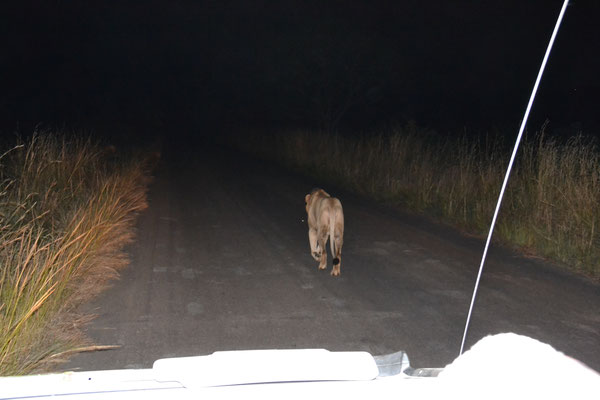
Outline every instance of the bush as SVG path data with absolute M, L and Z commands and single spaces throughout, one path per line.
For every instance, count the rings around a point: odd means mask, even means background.
M 68 138 L 47 133 L 34 135 L 28 142 L 21 142 L 0 157 L 0 375 L 24 374 L 47 369 L 69 352 L 91 348 L 78 328 L 83 320 L 75 311 L 75 307 L 99 292 L 105 285 L 128 262 L 122 247 L 132 240 L 135 214 L 146 207 L 146 188 L 148 180 L 139 158 L 128 161 L 118 158 L 113 147 L 102 147 L 88 140 Z

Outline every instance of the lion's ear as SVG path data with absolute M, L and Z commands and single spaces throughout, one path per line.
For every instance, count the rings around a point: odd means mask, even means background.
M 308 205 L 309 200 L 311 196 L 312 195 L 308 194 L 305 196 L 305 203 L 307 203 Z

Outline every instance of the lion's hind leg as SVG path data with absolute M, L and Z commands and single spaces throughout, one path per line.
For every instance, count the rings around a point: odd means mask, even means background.
M 318 235 L 317 241 L 317 245 L 320 251 L 320 258 L 319 269 L 321 270 L 326 269 L 327 265 L 327 255 L 326 244 L 328 237 L 328 229 L 320 229 Z
M 309 240 L 311 251 L 311 255 L 316 261 L 320 261 L 322 250 L 319 246 L 317 239 L 317 231 L 314 229 L 309 229 Z

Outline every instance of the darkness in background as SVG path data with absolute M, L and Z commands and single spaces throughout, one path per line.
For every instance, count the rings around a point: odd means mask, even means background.
M 160 126 L 210 133 L 209 127 L 234 125 L 258 127 L 320 127 L 347 130 L 367 130 L 411 119 L 440 131 L 510 129 L 511 134 L 517 129 L 560 8 L 562 0 L 432 1 L 290 1 L 68 1 L 3 2 L 0 8 L 0 118 L 2 130 L 11 130 L 18 124 L 63 124 L 71 126 L 126 124 L 142 128 Z M 547 117 L 555 130 L 597 132 L 600 94 L 597 21 L 600 1 L 571 1 L 533 111 L 529 129 L 537 129 Z

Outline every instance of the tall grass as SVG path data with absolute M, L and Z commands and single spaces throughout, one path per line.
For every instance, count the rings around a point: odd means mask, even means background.
M 290 166 L 354 191 L 428 215 L 472 233 L 484 235 L 490 223 L 511 150 L 498 136 L 485 136 L 477 138 L 444 138 L 411 124 L 382 133 L 365 135 L 361 137 L 303 131 L 288 132 L 263 138 L 244 135 L 232 139 L 238 146 L 263 156 L 274 158 Z M 523 142 L 504 200 L 495 235 L 496 239 L 532 254 L 552 259 L 590 276 L 600 278 L 600 241 L 598 231 L 600 223 L 600 161 L 598 149 L 593 143 L 578 135 L 563 144 L 549 138 L 541 132 Z
M 81 334 L 78 328 L 82 322 L 74 307 L 98 293 L 127 261 L 122 249 L 133 237 L 132 227 L 136 213 L 145 208 L 147 177 L 139 158 L 128 161 L 117 158 L 113 148 L 103 148 L 87 140 L 75 139 L 39 133 L 27 142 L 21 142 L 2 155 L 0 164 L 0 375 L 23 374 L 47 369 L 62 359 L 64 354 L 90 345 Z

